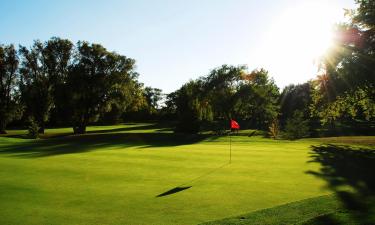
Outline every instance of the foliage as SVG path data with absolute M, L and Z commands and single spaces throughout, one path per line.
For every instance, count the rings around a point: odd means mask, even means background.
M 342 95 L 337 97 L 336 100 L 331 103 L 325 105 L 315 112 L 321 119 L 322 124 L 331 123 L 339 118 L 345 117 L 357 119 L 364 119 L 368 121 L 375 119 L 375 98 L 374 100 L 375 93 L 373 85 L 369 85 L 346 92 Z M 322 102 L 321 96 L 315 94 L 314 103 L 315 106 Z
M 138 98 L 142 100 L 142 104 L 139 109 L 135 110 L 131 110 L 133 111 L 127 113 L 128 116 L 133 117 L 134 120 L 155 120 L 159 119 L 159 117 L 161 106 L 161 101 L 163 98 L 162 90 L 157 88 L 147 87 L 141 89 L 142 94 L 143 95 Z
M 248 121 L 248 123 L 251 127 L 261 129 L 266 129 L 270 123 L 272 123 L 273 119 L 278 116 L 279 106 L 277 102 L 279 97 L 279 90 L 273 80 L 269 78 L 267 70 L 261 69 L 259 70 L 255 70 L 248 74 L 242 74 L 241 79 L 242 81 L 239 86 L 235 96 L 234 96 L 233 100 L 235 103 L 233 109 L 233 113 L 235 118 L 239 118 L 243 121 Z
M 298 110 L 303 112 L 304 118 L 308 119 L 310 116 L 310 112 L 309 107 L 312 102 L 311 92 L 312 84 L 308 82 L 307 83 L 296 85 L 290 85 L 285 87 L 282 92 L 280 96 L 279 102 L 280 106 L 280 119 L 283 127 L 285 126 L 286 120 L 293 116 L 294 111 Z
M 245 66 L 234 66 L 222 65 L 221 67 L 213 69 L 210 74 L 205 77 L 201 78 L 202 87 L 201 94 L 203 98 L 204 105 L 208 108 L 212 109 L 213 117 L 216 119 L 228 121 L 233 117 L 234 99 L 238 87 L 241 82 L 241 76 L 246 68 Z
M 90 122 L 94 122 L 98 120 L 100 113 L 109 112 L 114 107 L 123 112 L 133 103 L 134 94 L 138 86 L 137 80 L 138 74 L 134 72 L 134 68 L 135 60 L 126 57 L 113 52 L 109 52 L 102 46 L 98 44 L 90 44 L 86 42 L 79 42 L 77 45 L 77 50 L 73 64 L 67 78 L 67 88 L 69 88 L 69 106 L 72 113 L 72 120 L 73 128 L 75 133 L 85 133 L 86 127 Z
M 61 86 L 65 81 L 67 75 L 72 49 L 72 43 L 68 40 L 53 38 L 46 42 L 35 41 L 33 46 L 29 49 L 23 46 L 21 46 L 19 51 L 22 58 L 20 71 L 21 79 L 20 86 L 22 101 L 26 108 L 26 116 L 32 116 L 40 126 L 40 132 L 44 134 L 45 123 L 49 120 L 50 112 L 56 104 L 55 98 L 57 98 L 64 101 L 66 96 L 57 95 L 60 94 L 66 94 L 58 92 L 64 90 Z
M 360 119 L 362 120 L 373 121 L 375 117 L 375 111 L 373 110 L 375 78 L 375 36 L 374 23 L 375 19 L 374 8 L 374 1 L 357 0 L 358 9 L 346 12 L 350 17 L 350 23 L 336 25 L 336 44 L 323 59 L 322 62 L 320 74 L 314 83 L 313 94 L 313 103 L 311 106 L 311 112 L 313 116 L 318 116 L 323 124 L 329 123 L 344 118 Z
M 144 95 L 149 106 L 150 107 L 155 110 L 159 108 L 160 99 L 161 101 L 162 99 L 162 90 L 157 88 L 147 87 L 144 90 Z
M 100 45 L 80 42 L 75 46 L 68 40 L 55 37 L 45 42 L 37 41 L 29 48 L 21 46 L 18 53 L 12 45 L 6 46 L 0 46 L 0 74 L 1 78 L 0 95 L 0 132 L 5 132 L 5 125 L 11 121 L 20 117 L 23 107 L 24 109 L 24 118 L 32 117 L 38 125 L 40 133 L 43 133 L 47 122 L 53 125 L 72 125 L 77 133 L 84 133 L 88 123 L 97 121 L 99 117 L 106 121 L 118 122 L 124 112 L 134 112 L 146 109 L 152 113 L 156 113 L 161 96 L 161 89 L 145 88 L 137 81 L 138 75 L 134 70 L 135 64 L 134 60 L 107 50 Z M 18 69 L 19 60 L 20 64 Z
M 19 61 L 16 50 L 13 45 L 4 46 L 0 44 L 0 107 L 0 133 L 5 133 L 5 129 L 7 124 L 13 120 L 21 116 L 22 112 L 21 107 L 18 100 L 18 92 L 16 88 L 16 84 L 18 77 L 17 71 L 18 67 Z
M 175 93 L 173 101 L 176 106 L 176 112 L 179 121 L 175 131 L 182 132 L 193 133 L 197 133 L 200 129 L 200 121 L 205 120 L 210 120 L 212 115 L 210 106 L 206 102 L 202 100 L 202 96 L 203 84 L 200 80 L 196 81 L 191 81 L 184 85 Z
M 297 139 L 308 136 L 309 132 L 309 130 L 308 121 L 304 119 L 303 112 L 296 110 L 293 114 L 293 116 L 286 121 L 285 130 L 285 137 L 292 140 Z
M 278 115 L 278 107 L 277 102 L 279 93 L 278 89 L 273 80 L 269 79 L 268 72 L 263 69 L 255 70 L 247 75 L 246 71 L 246 67 L 242 66 L 237 67 L 233 66 L 224 65 L 211 71 L 209 75 L 187 83 L 177 91 L 168 95 L 166 104 L 169 109 L 177 113 L 180 123 L 180 130 L 186 129 L 191 131 L 198 132 L 201 124 L 205 122 L 218 121 L 224 122 L 233 117 L 254 127 L 261 128 L 267 128 L 268 124 Z M 189 129 L 191 125 L 195 129 Z

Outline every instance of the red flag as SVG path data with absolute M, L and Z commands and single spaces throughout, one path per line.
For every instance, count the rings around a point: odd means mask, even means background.
M 231 119 L 231 129 L 240 129 L 240 126 L 239 125 L 235 120 Z

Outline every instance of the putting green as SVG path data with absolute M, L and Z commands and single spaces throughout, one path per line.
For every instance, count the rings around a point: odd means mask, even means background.
M 0 224 L 196 224 L 234 216 L 291 202 L 332 193 L 325 186 L 325 181 L 306 172 L 317 171 L 321 166 L 316 163 L 311 163 L 311 146 L 320 142 L 313 140 L 290 141 L 271 140 L 257 136 L 253 137 L 239 136 L 232 137 L 232 163 L 228 165 L 229 155 L 229 137 L 207 137 L 174 135 L 167 129 L 147 124 L 124 125 L 88 128 L 91 133 L 79 136 L 64 136 L 38 140 L 30 140 L 0 136 Z M 69 133 L 71 129 L 54 129 L 45 131 L 56 136 Z M 9 136 L 18 137 L 25 131 L 11 131 Z

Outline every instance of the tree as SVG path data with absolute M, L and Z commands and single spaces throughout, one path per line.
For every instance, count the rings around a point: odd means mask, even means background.
M 21 112 L 20 107 L 17 101 L 18 94 L 16 87 L 16 82 L 18 77 L 17 71 L 19 62 L 18 58 L 17 53 L 13 45 L 4 46 L 0 44 L 0 107 L 0 133 L 6 133 L 5 129 L 8 123 L 14 119 L 20 116 Z
M 73 129 L 75 133 L 81 134 L 86 132 L 86 126 L 91 122 L 97 121 L 101 113 L 110 111 L 113 106 L 115 106 L 122 111 L 132 104 L 135 90 L 138 86 L 136 79 L 138 75 L 134 70 L 135 60 L 126 57 L 113 52 L 109 52 L 102 46 L 98 44 L 90 44 L 86 42 L 78 42 L 76 55 L 67 80 L 67 86 L 69 90 L 70 109 L 72 113 L 72 117 Z
M 304 116 L 302 111 L 296 110 L 293 114 L 293 116 L 286 121 L 285 132 L 286 139 L 287 138 L 293 140 L 308 136 L 309 132 L 308 121 L 304 119 Z
M 209 105 L 202 99 L 203 87 L 203 83 L 201 79 L 196 81 L 191 81 L 182 86 L 182 87 L 173 94 L 176 107 L 178 122 L 176 129 L 176 131 L 180 132 L 193 133 L 197 133 L 200 129 L 201 125 L 201 121 L 206 120 L 212 120 L 212 114 Z
M 49 122 L 55 125 L 67 125 L 66 122 L 69 121 L 69 113 L 68 102 L 66 98 L 68 95 L 66 85 L 67 78 L 72 62 L 72 57 L 74 46 L 70 40 L 54 37 L 47 41 L 44 45 L 43 55 L 45 59 L 46 66 L 49 74 L 49 81 L 51 85 L 51 89 L 53 100 L 53 105 L 51 109 L 50 115 Z
M 239 84 L 238 90 L 233 98 L 234 104 L 235 102 L 233 111 L 236 118 L 240 118 L 245 121 L 247 121 L 250 126 L 261 129 L 267 129 L 269 124 L 275 119 L 278 115 L 279 108 L 277 103 L 279 95 L 279 91 L 273 80 L 268 78 L 268 72 L 263 69 L 255 70 L 248 74 L 243 74 L 242 77 L 243 82 Z
M 375 81 L 375 18 L 374 8 L 375 2 L 372 0 L 356 0 L 358 7 L 356 10 L 348 10 L 347 13 L 351 18 L 350 22 L 345 24 L 340 24 L 336 26 L 336 44 L 322 60 L 321 73 L 317 80 L 314 82 L 313 95 L 313 104 L 311 105 L 312 115 L 320 117 L 322 124 L 333 124 L 336 120 L 350 119 L 354 121 L 364 120 L 365 121 L 373 121 L 375 118 L 375 111 L 372 109 L 375 101 L 374 93 Z
M 71 57 L 72 45 L 70 41 L 57 38 L 53 38 L 45 43 L 39 41 L 35 41 L 33 46 L 29 49 L 23 46 L 20 47 L 20 53 L 22 57 L 22 62 L 20 70 L 21 76 L 20 88 L 21 92 L 22 100 L 26 107 L 26 115 L 33 117 L 40 128 L 40 133 L 44 133 L 46 123 L 49 119 L 51 110 L 55 107 L 57 102 L 65 101 L 64 87 Z M 57 105 L 61 108 L 61 103 Z
M 176 103 L 177 95 L 177 91 L 165 95 L 165 99 L 164 104 L 161 109 L 160 115 L 162 120 L 177 120 L 177 107 Z
M 155 109 L 159 108 L 159 102 L 162 98 L 162 90 L 157 88 L 147 87 L 144 90 L 144 94 L 147 102 L 149 106 Z
M 205 77 L 190 81 L 184 85 L 178 90 L 168 96 L 166 104 L 170 111 L 176 111 L 177 117 L 179 121 L 177 128 L 178 131 L 183 131 L 193 133 L 198 132 L 201 128 L 202 123 L 210 122 L 214 120 L 219 121 L 219 127 L 214 129 L 225 129 L 226 123 L 231 117 L 233 113 L 233 97 L 234 97 L 244 69 L 244 66 L 235 67 L 235 66 L 224 65 L 214 69 Z M 171 103 L 175 103 L 174 107 Z
M 304 119 L 310 119 L 310 112 L 309 107 L 312 103 L 312 98 L 311 94 L 312 84 L 309 82 L 297 85 L 290 85 L 285 87 L 282 92 L 279 99 L 280 109 L 280 118 L 282 126 L 285 126 L 286 120 L 293 116 L 294 111 L 298 110 L 302 112 Z
M 267 129 L 269 125 L 278 114 L 278 107 L 277 102 L 279 94 L 278 89 L 273 80 L 268 78 L 268 73 L 265 69 L 255 70 L 248 74 L 245 66 L 232 66 L 224 65 L 211 71 L 209 75 L 187 83 L 177 91 L 169 95 L 166 103 L 171 112 L 175 110 L 178 116 L 180 130 L 187 130 L 190 132 L 197 132 L 203 123 L 216 123 L 216 129 L 222 130 L 226 129 L 227 123 L 231 118 L 235 118 L 245 124 L 245 122 L 257 128 Z
M 158 119 L 160 111 L 161 111 L 160 102 L 161 101 L 163 97 L 162 90 L 157 88 L 147 87 L 143 88 L 142 89 L 142 98 L 144 102 L 143 103 L 142 107 L 136 111 L 133 112 L 133 118 L 135 117 L 138 119 L 143 120 Z
M 214 115 L 213 115 L 216 120 L 223 120 L 228 121 L 233 116 L 234 100 L 238 87 L 241 82 L 241 77 L 246 69 L 246 66 L 235 66 L 223 65 L 215 69 L 211 71 L 211 72 L 206 78 L 202 78 L 203 86 L 203 94 L 206 102 L 212 109 Z

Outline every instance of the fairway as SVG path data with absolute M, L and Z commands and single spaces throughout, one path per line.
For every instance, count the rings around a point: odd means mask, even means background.
M 174 134 L 166 128 L 148 124 L 130 124 L 114 126 L 88 127 L 88 134 L 79 136 L 68 135 L 71 129 L 55 129 L 46 131 L 47 139 L 31 140 L 21 139 L 23 131 L 9 131 L 9 137 L 0 137 L 0 224 L 197 224 L 239 215 L 309 198 L 330 194 L 325 181 L 311 174 L 311 171 L 318 171 L 321 165 L 311 162 L 311 146 L 318 146 L 321 141 L 312 139 L 295 141 L 273 140 L 257 136 L 232 136 L 232 163 L 229 165 L 229 136 L 185 136 Z

